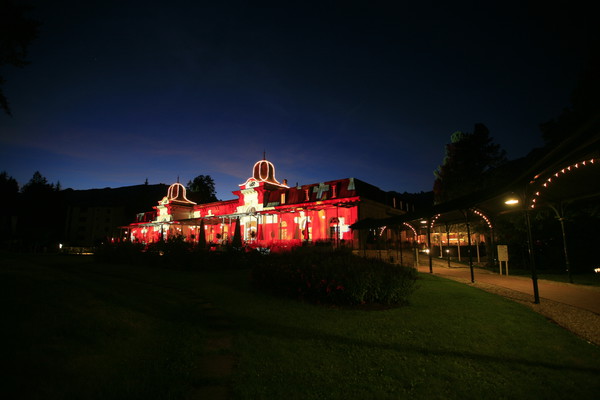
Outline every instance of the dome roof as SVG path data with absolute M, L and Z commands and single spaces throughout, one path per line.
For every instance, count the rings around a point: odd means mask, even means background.
M 280 186 L 284 186 L 276 180 L 275 175 L 275 168 L 273 164 L 265 159 L 255 162 L 253 169 L 253 173 L 252 178 L 260 182 L 265 182 L 273 184 Z
M 185 186 L 178 182 L 171 185 L 168 190 L 167 196 L 168 202 L 177 202 L 181 203 L 196 204 L 186 198 L 186 190 Z

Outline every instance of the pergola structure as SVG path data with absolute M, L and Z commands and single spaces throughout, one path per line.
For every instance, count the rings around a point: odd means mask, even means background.
M 493 187 L 458 198 L 444 203 L 433 205 L 428 209 L 399 216 L 376 220 L 364 220 L 352 225 L 353 229 L 375 229 L 383 227 L 394 227 L 398 229 L 412 229 L 415 233 L 420 226 L 425 226 L 427 231 L 426 235 L 427 247 L 431 249 L 431 234 L 434 227 L 444 226 L 448 235 L 448 225 L 460 223 L 466 225 L 469 249 L 471 245 L 470 225 L 477 220 L 483 220 L 490 230 L 490 237 L 493 243 L 493 220 L 500 214 L 519 211 L 523 213 L 528 233 L 528 248 L 532 274 L 534 301 L 539 304 L 536 267 L 533 254 L 530 211 L 547 207 L 553 210 L 562 227 L 565 264 L 571 280 L 571 272 L 564 225 L 566 208 L 579 202 L 600 198 L 600 132 L 590 135 L 588 130 L 573 135 L 551 149 L 538 149 L 525 158 L 509 163 L 503 171 L 504 177 Z M 473 261 L 469 250 L 469 264 L 472 282 L 474 282 Z M 433 273 L 432 255 L 429 251 L 429 270 Z

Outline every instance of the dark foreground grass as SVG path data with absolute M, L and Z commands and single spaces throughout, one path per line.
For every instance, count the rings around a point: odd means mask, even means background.
M 234 397 L 245 399 L 337 399 L 458 398 L 477 399 L 486 398 L 529 399 L 596 398 L 600 390 L 600 350 L 520 305 L 463 284 L 423 274 L 408 307 L 378 311 L 326 308 L 257 293 L 248 283 L 248 271 L 196 272 L 98 264 L 81 258 L 29 258 L 4 256 L 0 263 L 2 328 L 2 398 L 185 398 L 199 382 L 198 367 L 209 324 L 202 306 L 208 300 L 232 323 L 238 365 L 231 379 Z

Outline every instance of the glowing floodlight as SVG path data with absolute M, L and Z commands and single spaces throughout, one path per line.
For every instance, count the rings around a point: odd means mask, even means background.
M 507 199 L 504 203 L 507 205 L 514 205 L 519 203 L 519 200 L 515 198 L 511 198 Z

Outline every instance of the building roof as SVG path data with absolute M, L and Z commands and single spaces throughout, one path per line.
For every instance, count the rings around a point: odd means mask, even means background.
M 156 199 L 163 197 L 169 186 L 161 183 L 161 184 L 125 186 L 126 187 L 81 190 L 67 189 L 60 192 L 65 196 L 66 203 L 73 206 L 92 207 L 108 207 L 125 206 L 126 208 L 143 209 L 149 209 L 156 204 Z
M 263 206 L 270 207 L 317 202 L 338 199 L 346 199 L 356 197 L 363 199 L 367 199 L 394 207 L 400 208 L 401 195 L 394 192 L 387 192 L 382 190 L 377 187 L 355 178 L 347 178 L 343 179 L 279 189 L 270 190 L 265 193 Z

